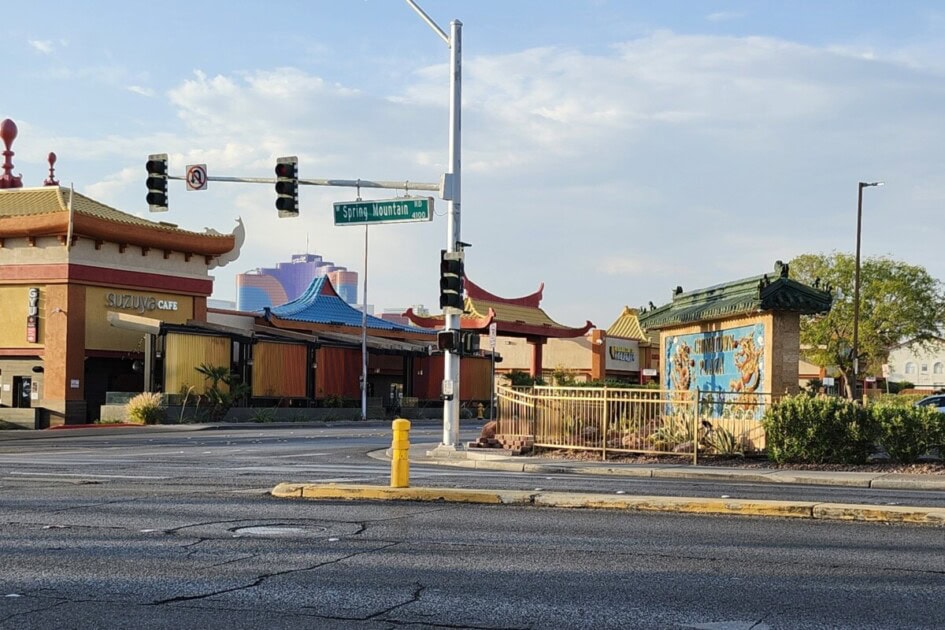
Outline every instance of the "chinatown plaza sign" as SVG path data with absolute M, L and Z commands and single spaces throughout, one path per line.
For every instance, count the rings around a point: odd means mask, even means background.
M 606 341 L 606 351 L 605 368 L 609 371 L 639 371 L 640 367 L 639 354 L 639 346 L 638 341 L 634 340 L 615 338 L 611 339 L 609 337 Z
M 160 299 L 152 296 L 143 295 L 123 294 L 110 292 L 105 295 L 106 307 L 111 308 L 125 310 L 131 310 L 141 314 L 157 310 L 160 311 L 178 311 L 178 302 L 175 300 Z

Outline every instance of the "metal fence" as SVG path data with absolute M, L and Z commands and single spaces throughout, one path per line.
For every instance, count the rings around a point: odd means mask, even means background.
M 669 454 L 692 456 L 694 464 L 700 453 L 733 454 L 763 450 L 765 434 L 760 419 L 773 399 L 770 394 L 738 392 L 711 392 L 621 388 L 555 387 L 508 388 L 500 386 L 497 390 L 497 433 L 508 436 L 532 438 L 536 447 L 596 451 L 605 459 L 608 453 Z

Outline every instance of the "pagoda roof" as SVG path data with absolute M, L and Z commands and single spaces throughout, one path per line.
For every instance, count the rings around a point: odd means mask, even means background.
M 639 317 L 639 310 L 625 306 L 619 316 L 606 331 L 607 337 L 617 337 L 627 339 L 634 339 L 640 341 L 649 341 L 649 337 L 640 324 Z
M 353 327 L 360 329 L 362 325 L 362 312 L 346 302 L 338 295 L 327 276 L 315 278 L 303 294 L 296 299 L 279 306 L 267 307 L 256 313 L 271 322 L 278 320 L 303 323 Z M 377 331 L 418 334 L 426 336 L 435 335 L 435 331 L 391 322 L 368 314 L 365 328 Z
M 460 319 L 461 329 L 486 331 L 491 323 L 496 323 L 497 334 L 506 336 L 556 338 L 568 338 L 582 336 L 594 326 L 589 320 L 583 327 L 574 328 L 563 325 L 551 319 L 539 305 L 544 287 L 543 283 L 536 292 L 519 298 L 501 298 L 483 289 L 464 276 L 464 286 L 466 293 L 464 301 L 464 311 Z M 444 316 L 419 317 L 409 310 L 404 315 L 417 325 L 433 328 L 443 327 Z
M 832 303 L 831 293 L 816 286 L 809 286 L 789 278 L 789 265 L 778 261 L 772 274 L 765 274 L 714 286 L 685 293 L 677 286 L 671 303 L 640 313 L 640 324 L 648 329 L 658 329 L 707 320 L 727 318 L 735 316 L 770 311 L 785 311 L 806 314 L 826 313 L 830 310 Z
M 70 220 L 69 198 L 71 190 L 58 186 L 47 186 L 36 188 L 20 188 L 0 190 L 0 238 L 55 236 L 67 237 L 70 231 L 75 236 L 81 236 L 104 241 L 211 256 L 220 256 L 238 248 L 237 237 L 233 234 L 222 234 L 209 229 L 203 233 L 184 230 L 171 223 L 150 221 L 113 208 L 79 193 L 74 193 Z

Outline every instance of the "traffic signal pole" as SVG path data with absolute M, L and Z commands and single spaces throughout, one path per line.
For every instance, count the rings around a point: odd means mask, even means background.
M 461 251 L 461 79 L 462 23 L 458 20 L 451 21 L 449 36 L 412 0 L 405 0 L 408 4 L 448 46 L 450 51 L 450 91 L 449 168 L 441 196 L 448 201 L 447 252 L 454 253 Z M 443 394 L 444 401 L 442 442 L 435 450 L 448 452 L 458 447 L 460 396 L 460 357 L 461 347 L 451 350 L 446 350 L 444 354 L 444 371 Z M 448 307 L 444 312 L 444 331 L 459 331 L 461 312 Z

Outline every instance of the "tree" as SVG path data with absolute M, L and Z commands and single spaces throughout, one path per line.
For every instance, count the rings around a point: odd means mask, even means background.
M 858 350 L 860 374 L 879 374 L 891 350 L 905 340 L 927 343 L 939 335 L 945 321 L 945 296 L 942 284 L 922 267 L 884 257 L 873 257 L 861 261 L 860 276 L 860 306 L 858 336 Z M 853 298 L 854 292 L 855 258 L 851 255 L 835 252 L 831 254 L 804 254 L 790 262 L 793 279 L 809 285 L 830 286 L 833 294 L 833 306 L 827 315 L 802 316 L 800 336 L 803 352 L 808 359 L 822 366 L 834 365 L 840 370 L 843 388 L 852 399 L 853 360 L 852 347 L 854 320 Z

